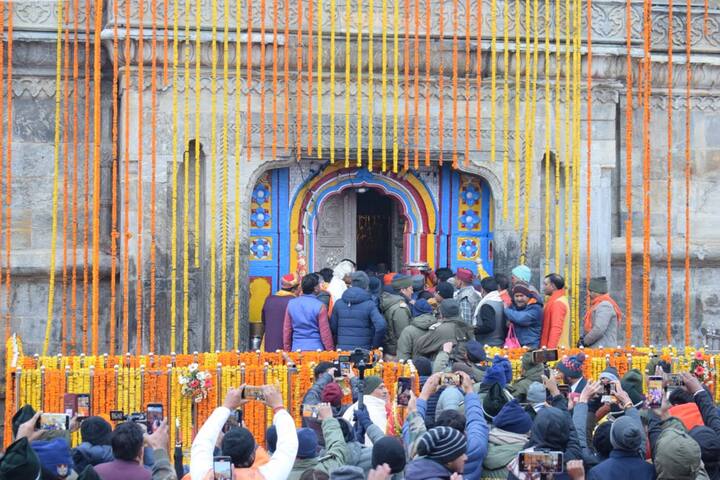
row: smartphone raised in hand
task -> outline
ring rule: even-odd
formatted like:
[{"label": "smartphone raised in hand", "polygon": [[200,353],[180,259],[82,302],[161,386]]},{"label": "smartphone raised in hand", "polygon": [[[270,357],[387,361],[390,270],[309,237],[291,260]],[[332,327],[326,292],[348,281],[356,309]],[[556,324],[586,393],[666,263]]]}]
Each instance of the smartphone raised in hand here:
[{"label": "smartphone raised in hand", "polygon": [[148,433],[151,434],[154,432],[155,426],[160,424],[164,418],[164,414],[163,405],[159,403],[149,403],[146,410],[147,426]]},{"label": "smartphone raised in hand", "polygon": [[413,378],[409,377],[398,377],[397,392],[396,400],[397,398],[397,405],[407,407],[409,402],[413,384]]},{"label": "smartphone raised in hand", "polygon": [[663,380],[663,376],[649,376],[648,379],[648,387],[647,402],[648,408],[653,409],[657,409],[661,407],[664,393]]},{"label": "smartphone raised in hand", "polygon": [[532,352],[532,357],[533,363],[538,364],[550,362],[557,361],[559,357],[557,349],[540,349]]},{"label": "smartphone raised in hand", "polygon": [[233,466],[232,462],[231,457],[227,456],[219,456],[213,458],[213,475],[214,480],[233,480]]},{"label": "smartphone raised in hand", "polygon": [[563,452],[557,451],[523,451],[518,453],[518,466],[520,472],[529,473],[551,474],[556,473],[562,473],[564,470],[564,456]]}]

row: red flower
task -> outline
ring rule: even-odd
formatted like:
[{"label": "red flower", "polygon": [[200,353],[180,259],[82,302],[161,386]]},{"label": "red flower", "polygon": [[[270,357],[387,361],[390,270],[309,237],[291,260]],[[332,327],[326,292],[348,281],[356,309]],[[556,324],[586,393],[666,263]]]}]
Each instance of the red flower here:
[{"label": "red flower", "polygon": [[701,351],[697,351],[695,354],[695,358],[699,360],[702,360],[703,358],[703,353]]},{"label": "red flower", "polygon": [[200,382],[197,379],[190,381],[189,386],[192,388],[197,388],[200,386]]},{"label": "red flower", "polygon": [[211,386],[211,382],[208,378],[206,381],[205,379],[205,388],[210,388]]}]

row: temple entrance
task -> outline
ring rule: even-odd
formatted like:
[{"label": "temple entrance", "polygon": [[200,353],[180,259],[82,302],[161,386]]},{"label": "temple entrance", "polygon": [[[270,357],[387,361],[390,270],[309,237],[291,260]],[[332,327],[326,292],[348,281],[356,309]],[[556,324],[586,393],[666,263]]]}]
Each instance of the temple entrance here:
[{"label": "temple entrance", "polygon": [[378,189],[365,187],[349,189],[328,198],[321,208],[318,218],[315,239],[315,270],[325,267],[331,267],[344,258],[354,259],[361,270],[382,268],[386,271],[398,271],[404,262],[403,236],[405,220],[400,210],[400,206],[396,200]]}]

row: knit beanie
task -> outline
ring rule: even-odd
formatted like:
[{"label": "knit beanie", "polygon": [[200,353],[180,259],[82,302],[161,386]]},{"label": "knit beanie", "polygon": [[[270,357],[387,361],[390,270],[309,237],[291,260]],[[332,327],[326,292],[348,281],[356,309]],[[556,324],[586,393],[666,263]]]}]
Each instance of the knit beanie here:
[{"label": "knit beanie", "polygon": [[29,405],[27,404],[22,407],[13,415],[12,420],[12,427],[13,437],[17,436],[17,433],[20,425],[28,421],[35,415],[36,411]]},{"label": "knit beanie", "polygon": [[611,366],[607,366],[601,373],[600,372],[599,379],[607,379],[611,381],[618,381],[619,379],[618,373],[617,369]]},{"label": "knit beanie", "polygon": [[417,356],[412,359],[413,365],[417,371],[419,376],[424,377],[429,377],[432,373],[432,363],[427,357],[421,356]]},{"label": "knit beanie", "polygon": [[112,431],[112,426],[104,418],[97,416],[91,416],[82,421],[80,428],[81,438],[82,442],[86,442],[95,445],[110,445],[110,438]]},{"label": "knit beanie", "polygon": [[321,394],[321,398],[322,402],[330,403],[333,407],[340,407],[344,396],[341,387],[335,382],[329,382],[323,389]]},{"label": "knit beanie", "polygon": [[73,464],[69,442],[63,437],[57,437],[51,440],[42,440],[32,442],[31,446],[37,455],[43,468],[51,472],[59,472],[58,468],[72,468]]},{"label": "knit beanie", "polygon": [[243,427],[232,427],[224,436],[221,445],[223,455],[231,457],[232,461],[235,466],[245,466],[250,467],[247,463],[256,449],[256,442],[251,432],[247,429]]},{"label": "knit beanie", "polygon": [[456,300],[452,299],[446,299],[441,302],[440,307],[440,312],[443,318],[449,318],[456,317],[460,315],[460,305]]},{"label": "knit beanie", "polygon": [[503,406],[500,411],[495,417],[493,421],[493,425],[498,428],[506,431],[521,434],[526,434],[530,432],[533,423],[528,413],[524,411],[516,399],[514,399]]},{"label": "knit beanie", "polygon": [[641,424],[637,419],[626,416],[622,416],[612,423],[610,434],[610,438],[612,445],[615,450],[630,452],[637,452],[640,448],[643,438],[643,433]]},{"label": "knit beanie", "polygon": [[520,280],[527,283],[531,282],[531,277],[532,273],[529,267],[521,264],[517,266],[511,270],[511,274]]},{"label": "knit beanie", "polygon": [[369,395],[377,389],[382,383],[382,379],[378,376],[369,376],[364,378],[364,385],[363,392],[365,395]]},{"label": "knit beanie", "polygon": [[440,282],[436,289],[438,295],[444,299],[453,299],[455,289],[450,283],[446,282]]},{"label": "knit beanie", "polygon": [[10,445],[6,450],[4,455],[0,460],[0,479],[5,479],[9,480],[16,479],[34,479],[39,476],[41,469],[39,458],[29,444],[27,438],[21,438]]},{"label": "knit beanie", "polygon": [[464,435],[457,430],[450,427],[442,426],[432,428],[420,437],[417,447],[417,453],[422,456],[441,464],[446,464],[458,458],[467,452],[467,441]]},{"label": "knit beanie", "polygon": [[526,396],[528,403],[537,404],[545,402],[547,398],[546,389],[542,383],[538,382],[532,382],[528,388],[527,394]]},{"label": "knit beanie", "polygon": [[505,387],[506,383],[506,376],[505,371],[502,365],[495,364],[486,370],[485,375],[482,381],[482,385],[488,385],[499,384],[501,388]]},{"label": "knit beanie", "polygon": [[633,404],[637,405],[645,400],[645,396],[643,393],[643,378],[641,372],[637,369],[631,369],[622,377],[621,384],[622,388],[629,396]]},{"label": "knit beanie", "polygon": [[534,295],[528,284],[523,282],[518,282],[513,286],[512,291],[513,296],[518,293],[522,294],[531,299]]},{"label": "knit beanie", "polygon": [[432,313],[432,308],[430,304],[429,304],[427,300],[421,298],[416,300],[414,304],[412,305],[412,309],[413,317],[417,317],[421,315],[426,314]]},{"label": "knit beanie", "polygon": [[591,279],[588,284],[588,290],[595,293],[602,294],[608,294],[608,283],[606,277],[602,276],[603,277],[596,277]]},{"label": "knit beanie", "polygon": [[462,281],[467,284],[471,284],[473,282],[474,276],[471,270],[463,268],[459,268],[455,274],[455,278]]},{"label": "knit beanie", "polygon": [[396,274],[393,278],[391,285],[395,290],[398,290],[410,287],[412,287],[412,279],[410,276],[402,274]]},{"label": "knit beanie", "polygon": [[485,361],[487,357],[483,344],[475,340],[471,340],[466,343],[466,355],[468,360],[473,363],[479,363]]},{"label": "knit beanie", "polygon": [[364,290],[368,290],[369,284],[369,277],[365,272],[361,271],[351,273],[351,286],[360,288]]},{"label": "knit beanie", "polygon": [[495,355],[493,361],[493,365],[501,367],[505,375],[505,383],[511,383],[513,375],[512,372],[512,366],[510,362],[507,358],[499,356],[500,355]]},{"label": "knit beanie", "polygon": [[301,428],[297,430],[298,444],[298,448],[296,456],[301,459],[314,458],[317,456],[318,444],[318,439],[315,431],[309,428]]},{"label": "knit beanie", "polygon": [[422,275],[414,275],[410,278],[412,279],[412,283],[413,291],[415,292],[419,292],[423,290],[425,286],[425,277]]},{"label": "knit beanie", "polygon": [[503,389],[498,383],[492,385],[483,400],[483,410],[486,416],[492,421],[496,415],[498,415],[501,410],[508,401]]},{"label": "knit beanie", "polygon": [[372,469],[380,465],[387,464],[391,469],[391,473],[395,474],[403,472],[406,464],[406,456],[402,443],[395,437],[389,436],[385,436],[373,444],[372,453]]},{"label": "knit beanie", "polygon": [[532,352],[528,350],[521,358],[521,366],[524,371],[526,371],[533,367],[535,365],[536,365],[533,360]]},{"label": "knit beanie", "polygon": [[573,379],[581,378],[583,375],[582,369],[585,358],[585,354],[581,352],[576,355],[565,357],[557,363],[556,367],[567,377]]},{"label": "knit beanie", "polygon": [[371,294],[379,297],[382,292],[382,281],[378,278],[373,276],[369,278],[368,286],[368,290]]}]

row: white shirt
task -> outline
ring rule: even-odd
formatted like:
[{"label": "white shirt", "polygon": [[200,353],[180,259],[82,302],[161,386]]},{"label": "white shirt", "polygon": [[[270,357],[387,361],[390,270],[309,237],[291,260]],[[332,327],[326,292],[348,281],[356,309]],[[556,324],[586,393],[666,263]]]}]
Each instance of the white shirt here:
[{"label": "white shirt", "polygon": [[[363,395],[363,402],[367,409],[372,422],[384,432],[386,432],[387,424],[387,419],[386,404],[385,400],[380,399],[376,397],[368,395]],[[352,424],[354,424],[353,415],[358,406],[357,402],[344,412],[343,418]],[[370,447],[373,445],[368,436],[366,434],[365,445]]]},{"label": "white shirt", "polygon": [[[298,450],[298,442],[295,424],[289,413],[284,409],[277,412],[274,417],[273,422],[277,429],[278,439],[276,450],[267,464],[260,466],[258,470],[266,480],[286,480],[292,470]],[[204,480],[213,469],[213,454],[218,435],[227,421],[231,413],[229,409],[221,406],[215,409],[196,435],[191,448],[191,463],[190,468],[191,480]]]},{"label": "white shirt", "polygon": [[347,286],[343,279],[340,279],[336,277],[333,277],[328,285],[328,290],[333,300],[333,302],[337,302],[341,299],[342,295],[348,287]]}]

